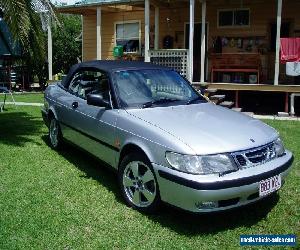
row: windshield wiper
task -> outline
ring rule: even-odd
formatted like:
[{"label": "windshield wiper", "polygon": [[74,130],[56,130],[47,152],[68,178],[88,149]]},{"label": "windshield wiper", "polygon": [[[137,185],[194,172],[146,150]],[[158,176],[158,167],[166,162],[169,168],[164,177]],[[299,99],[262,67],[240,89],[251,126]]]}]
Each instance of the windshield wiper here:
[{"label": "windshield wiper", "polygon": [[148,108],[154,106],[152,105],[161,104],[168,103],[172,102],[181,101],[177,99],[167,98],[161,98],[163,99],[159,99],[154,101],[147,102],[142,105],[142,108]]},{"label": "windshield wiper", "polygon": [[199,96],[195,98],[190,100],[185,104],[188,105],[189,105],[201,100],[202,102],[203,100],[203,98]]}]

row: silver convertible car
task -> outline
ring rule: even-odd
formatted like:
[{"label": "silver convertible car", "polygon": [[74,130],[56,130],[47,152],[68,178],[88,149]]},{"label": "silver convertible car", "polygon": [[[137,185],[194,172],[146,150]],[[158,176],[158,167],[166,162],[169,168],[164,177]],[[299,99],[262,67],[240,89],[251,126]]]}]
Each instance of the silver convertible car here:
[{"label": "silver convertible car", "polygon": [[271,127],[258,120],[228,109],[214,105],[208,101],[192,87],[190,83],[176,72],[168,68],[147,63],[118,61],[92,61],[74,65],[63,81],[46,89],[45,94],[45,104],[42,110],[43,119],[49,128],[50,145],[55,149],[63,148],[63,142],[70,142],[87,151],[109,165],[117,171],[121,191],[125,200],[128,205],[142,212],[152,212],[157,210],[161,201],[192,212],[208,212],[229,209],[257,201],[277,191],[282,185],[290,169],[293,159],[292,153],[285,149],[278,133]]}]

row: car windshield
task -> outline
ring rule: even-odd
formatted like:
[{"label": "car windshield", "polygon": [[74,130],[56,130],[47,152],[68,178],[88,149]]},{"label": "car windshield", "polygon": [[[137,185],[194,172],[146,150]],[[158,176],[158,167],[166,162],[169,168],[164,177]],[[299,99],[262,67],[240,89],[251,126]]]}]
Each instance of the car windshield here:
[{"label": "car windshield", "polygon": [[159,105],[167,106],[174,105],[189,104],[199,102],[205,102],[204,98],[198,94],[188,82],[176,72],[171,70],[155,69],[144,69],[140,70],[129,70],[115,71],[114,76],[115,83],[118,93],[120,102],[122,107],[137,107],[146,108]]}]

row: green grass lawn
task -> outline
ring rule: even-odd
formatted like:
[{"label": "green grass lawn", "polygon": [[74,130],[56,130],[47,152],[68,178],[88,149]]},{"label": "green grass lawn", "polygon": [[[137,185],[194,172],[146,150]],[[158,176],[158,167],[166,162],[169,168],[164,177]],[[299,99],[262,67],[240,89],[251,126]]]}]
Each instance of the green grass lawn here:
[{"label": "green grass lawn", "polygon": [[[38,103],[42,103],[44,102],[43,97],[45,96],[41,93],[19,93],[17,94],[13,94],[13,96],[16,102],[23,102]],[[5,101],[12,102],[12,99],[10,95],[7,95],[7,100]],[[4,95],[0,95],[0,102],[2,102],[4,97],[2,96]]]},{"label": "green grass lawn", "polygon": [[156,215],[144,215],[129,208],[123,203],[118,187],[116,176],[93,158],[70,146],[60,152],[52,151],[47,144],[47,129],[43,124],[40,113],[40,109],[36,107],[18,107],[8,106],[6,111],[0,114],[0,249],[158,249],[230,249],[239,248],[239,234],[297,234],[299,239],[300,233],[300,123],[291,121],[266,121],[279,130],[287,148],[294,152],[295,158],[294,166],[286,183],[277,195],[255,204],[240,209],[218,214],[204,215],[192,215],[166,206]]}]

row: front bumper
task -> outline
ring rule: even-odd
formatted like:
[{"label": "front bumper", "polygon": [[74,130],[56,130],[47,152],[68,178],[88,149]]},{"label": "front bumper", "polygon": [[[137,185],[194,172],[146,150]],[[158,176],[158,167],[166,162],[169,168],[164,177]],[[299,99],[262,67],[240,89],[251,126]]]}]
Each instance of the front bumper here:
[{"label": "front bumper", "polygon": [[[158,183],[160,191],[160,195],[162,200],[170,204],[192,212],[208,212],[224,210],[245,205],[256,201],[262,199],[259,195],[259,182],[279,174],[281,175],[282,183],[290,170],[293,160],[293,154],[287,150],[285,155],[259,166],[241,170],[221,177],[214,175],[209,176],[193,175],[179,172],[175,170],[155,164],[153,166],[156,173]],[[215,207],[205,207],[202,203],[213,202],[218,205]]]}]

